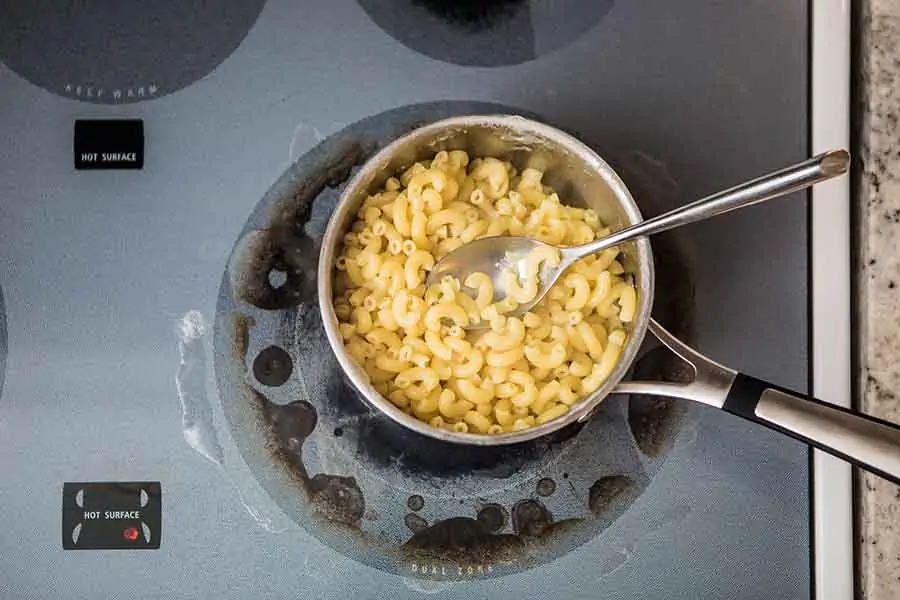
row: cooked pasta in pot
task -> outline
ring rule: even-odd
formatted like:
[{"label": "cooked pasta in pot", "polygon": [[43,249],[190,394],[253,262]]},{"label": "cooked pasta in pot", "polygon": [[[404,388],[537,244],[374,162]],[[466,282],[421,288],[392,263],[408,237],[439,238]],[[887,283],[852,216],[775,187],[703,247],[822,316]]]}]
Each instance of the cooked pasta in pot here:
[{"label": "cooked pasta in pot", "polygon": [[[564,416],[571,406],[600,387],[615,368],[628,337],[628,324],[634,319],[638,297],[633,280],[618,259],[619,249],[613,248],[575,263],[539,304],[519,318],[507,315],[536,296],[541,264],[559,265],[559,251],[544,247],[528,256],[524,274],[503,273],[506,296],[497,300],[490,277],[476,272],[462,282],[448,278],[426,289],[426,275],[445,254],[474,239],[496,235],[522,235],[560,246],[582,244],[609,234],[595,211],[563,205],[554,190],[542,182],[543,172],[528,167],[519,174],[511,164],[491,157],[472,159],[464,151],[442,151],[430,161],[416,163],[363,202],[335,264],[336,272],[334,306],[347,352],[360,365],[378,391],[400,409],[430,425],[452,431],[490,435],[526,429]],[[487,330],[465,331],[472,323],[487,323]]]}]

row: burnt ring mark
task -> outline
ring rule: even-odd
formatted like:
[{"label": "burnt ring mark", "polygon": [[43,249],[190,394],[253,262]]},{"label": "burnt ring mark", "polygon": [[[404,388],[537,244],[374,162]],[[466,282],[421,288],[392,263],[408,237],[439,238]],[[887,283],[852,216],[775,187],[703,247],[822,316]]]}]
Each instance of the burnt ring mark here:
[{"label": "burnt ring mark", "polygon": [[556,488],[556,484],[554,480],[550,478],[541,478],[536,485],[536,493],[538,496],[545,497],[551,496],[555,492]]},{"label": "burnt ring mark", "polygon": [[305,401],[295,401],[283,406],[276,405],[254,390],[251,392],[262,407],[264,417],[270,428],[272,452],[286,464],[301,484],[308,497],[314,512],[332,522],[357,527],[365,512],[365,503],[362,491],[354,478],[321,473],[310,478],[302,459],[302,445],[316,427],[318,420],[317,414],[313,406]]},{"label": "burnt ring mark", "polygon": [[[261,394],[255,393],[256,398],[261,401],[265,411],[265,417],[270,427],[277,450],[285,451],[299,456],[302,446],[306,439],[315,429],[318,419],[317,414],[313,406],[305,401],[295,401],[283,406],[272,403]],[[305,479],[306,473],[304,468],[302,475]]]},{"label": "burnt ring mark", "polygon": [[530,499],[519,501],[513,506],[512,513],[512,519],[513,529],[517,535],[524,537],[540,537],[553,523],[553,517],[550,511],[540,501]]},{"label": "burnt ring mark", "polygon": [[589,489],[588,507],[594,516],[598,517],[609,511],[622,496],[632,491],[635,486],[634,482],[629,478],[623,475],[614,475],[601,478],[593,483]]},{"label": "burnt ring mark", "polygon": [[[232,292],[236,298],[262,309],[271,310],[290,308],[310,299],[316,291],[315,258],[316,249],[312,239],[284,226],[278,226],[268,229],[249,231],[236,246],[230,270]],[[281,286],[274,287],[269,276],[273,270],[284,273]]]},{"label": "burnt ring mark", "polygon": [[491,533],[480,521],[466,517],[456,517],[444,520],[416,533],[401,548],[412,555],[465,564],[480,564],[513,560],[520,558],[525,549],[525,542],[516,535]]},{"label": "burnt ring mark", "polygon": [[255,324],[255,320],[251,316],[238,312],[231,314],[232,336],[232,353],[240,365],[245,364],[250,344],[250,331]]},{"label": "burnt ring mark", "polygon": [[509,512],[501,505],[492,503],[484,505],[477,514],[476,520],[483,525],[486,530],[492,533],[497,533],[503,530],[507,525],[509,518]]},{"label": "burnt ring mark", "polygon": [[412,511],[416,512],[420,510],[424,507],[424,498],[420,495],[411,495],[407,500],[407,507]]},{"label": "burnt ring mark", "polygon": [[[279,197],[272,207],[270,217],[271,223],[292,229],[295,234],[302,235],[303,227],[309,222],[314,202],[326,188],[336,188],[348,180],[354,167],[362,164],[375,150],[373,143],[361,138],[341,141],[330,148],[320,164],[313,171],[300,174],[293,173],[289,193]],[[317,254],[312,257],[315,264]]]},{"label": "burnt ring mark", "polygon": [[522,0],[395,0],[387,3],[382,0],[356,0],[373,22],[401,44],[431,58],[459,65],[492,67],[524,63],[568,45],[602,20],[614,5],[614,0],[592,0],[588,2],[568,2],[563,6],[557,3]]},{"label": "burnt ring mark", "polygon": [[311,495],[310,500],[317,513],[323,516],[330,521],[347,525],[357,526],[365,513],[365,502],[362,493],[354,477],[345,477],[320,473],[314,476],[309,483]]},{"label": "burnt ring mark", "polygon": [[333,188],[343,183],[349,177],[353,167],[364,162],[372,150],[358,140],[336,145],[325,159],[323,165],[297,182],[289,195],[273,206],[269,228],[250,230],[237,242],[229,266],[229,278],[234,298],[265,310],[285,309],[312,302],[316,293],[316,276],[318,253],[315,241],[303,230],[310,218],[313,202],[327,188]]},{"label": "burnt ring mark", "polygon": [[404,523],[409,530],[414,533],[418,533],[428,528],[428,522],[422,517],[414,513],[407,513],[404,519]]},{"label": "burnt ring mark", "polygon": [[289,354],[283,349],[277,346],[269,346],[261,351],[254,360],[252,368],[255,379],[265,386],[277,387],[283,385],[291,376],[293,369],[293,363]]}]

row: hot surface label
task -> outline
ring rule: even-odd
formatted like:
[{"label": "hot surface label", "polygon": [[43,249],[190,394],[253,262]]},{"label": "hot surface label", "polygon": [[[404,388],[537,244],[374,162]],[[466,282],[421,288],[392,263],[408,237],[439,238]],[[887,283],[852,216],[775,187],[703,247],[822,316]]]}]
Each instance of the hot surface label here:
[{"label": "hot surface label", "polygon": [[77,120],[75,124],[74,137],[74,167],[79,170],[106,169],[142,169],[144,160],[144,137],[142,120],[132,119],[123,119],[119,120]]},{"label": "hot surface label", "polygon": [[161,529],[161,487],[159,482],[95,482],[91,483],[65,483],[63,487],[62,517],[62,540],[64,549],[155,549],[160,547]]}]

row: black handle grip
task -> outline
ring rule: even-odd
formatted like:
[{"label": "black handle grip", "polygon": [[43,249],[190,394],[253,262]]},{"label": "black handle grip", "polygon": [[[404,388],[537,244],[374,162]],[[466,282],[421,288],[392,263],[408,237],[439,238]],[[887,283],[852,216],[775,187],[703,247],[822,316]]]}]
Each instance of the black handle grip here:
[{"label": "black handle grip", "polygon": [[756,378],[739,373],[733,381],[723,406],[724,410],[761,424],[804,442],[900,485],[900,427],[896,424],[824,402],[813,397],[786,389]]}]

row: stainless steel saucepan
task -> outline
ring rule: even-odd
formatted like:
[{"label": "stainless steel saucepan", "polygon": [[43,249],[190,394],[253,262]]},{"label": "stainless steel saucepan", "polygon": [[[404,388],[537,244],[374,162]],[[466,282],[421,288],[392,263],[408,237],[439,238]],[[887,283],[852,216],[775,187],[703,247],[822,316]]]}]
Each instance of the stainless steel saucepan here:
[{"label": "stainless steel saucepan", "polygon": [[[430,159],[440,150],[466,150],[472,156],[492,156],[510,161],[519,168],[532,167],[545,171],[544,181],[558,191],[561,199],[568,204],[592,208],[616,230],[642,221],[641,213],[625,185],[611,167],[581,141],[551,126],[517,116],[487,115],[450,118],[421,127],[392,142],[364,164],[348,183],[324,234],[318,266],[318,295],[325,331],[334,353],[351,384],[367,403],[402,425],[421,434],[450,442],[483,446],[519,443],[543,436],[575,422],[587,420],[601,401],[610,393],[636,393],[688,399],[720,408],[805,442],[900,484],[900,426],[851,411],[740,373],[712,361],[679,341],[650,318],[654,292],[654,267],[650,244],[645,237],[623,245],[624,267],[634,276],[638,291],[638,306],[621,359],[605,383],[597,391],[581,400],[563,417],[527,430],[490,436],[437,429],[403,412],[376,391],[355,361],[345,351],[332,301],[335,258],[362,202],[391,176],[416,161]],[[623,381],[648,330],[695,369],[695,379],[689,384]]]}]

